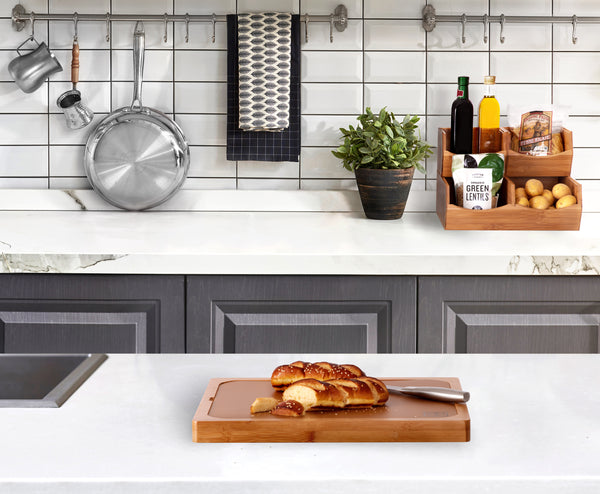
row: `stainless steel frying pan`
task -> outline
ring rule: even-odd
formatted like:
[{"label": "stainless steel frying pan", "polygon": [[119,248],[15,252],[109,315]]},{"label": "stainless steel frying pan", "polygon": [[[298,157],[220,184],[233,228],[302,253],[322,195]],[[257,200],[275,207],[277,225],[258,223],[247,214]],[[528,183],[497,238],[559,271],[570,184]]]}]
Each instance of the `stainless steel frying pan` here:
[{"label": "stainless steel frying pan", "polygon": [[131,106],[118,109],[106,117],[88,138],[85,155],[85,168],[87,176],[94,189],[108,202],[120,208],[131,210],[141,210],[155,207],[173,196],[181,186],[186,177],[189,166],[189,148],[181,128],[165,114],[152,108],[143,107],[141,99],[144,58],[145,36],[143,23],[138,22],[135,27],[133,48],[134,70],[134,92]]}]

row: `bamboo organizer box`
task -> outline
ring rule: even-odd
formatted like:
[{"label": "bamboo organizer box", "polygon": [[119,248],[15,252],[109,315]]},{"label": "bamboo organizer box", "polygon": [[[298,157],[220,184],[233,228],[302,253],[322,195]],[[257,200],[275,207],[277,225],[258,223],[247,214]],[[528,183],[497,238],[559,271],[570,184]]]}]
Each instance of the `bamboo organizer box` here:
[{"label": "bamboo organizer box", "polygon": [[[511,131],[505,128],[500,129],[502,146],[499,151],[505,155],[505,171],[497,207],[489,210],[471,210],[456,206],[455,192],[451,169],[453,153],[450,152],[450,128],[440,128],[438,132],[438,153],[436,211],[444,228],[448,230],[579,230],[582,210],[582,194],[581,185],[570,177],[573,153],[572,132],[563,128],[564,152],[550,156],[540,157],[530,156],[511,151]],[[561,181],[569,186],[577,200],[577,204],[561,209],[537,210],[516,205],[515,196],[515,189],[524,185],[529,178],[536,178],[542,181],[545,188],[550,188]],[[478,149],[478,128],[473,128],[473,149]]]}]

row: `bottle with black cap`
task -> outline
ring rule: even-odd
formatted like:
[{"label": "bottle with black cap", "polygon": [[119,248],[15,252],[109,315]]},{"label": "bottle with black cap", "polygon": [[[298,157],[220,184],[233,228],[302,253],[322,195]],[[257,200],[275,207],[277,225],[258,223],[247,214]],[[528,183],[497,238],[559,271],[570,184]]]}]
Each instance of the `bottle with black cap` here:
[{"label": "bottle with black cap", "polygon": [[453,102],[451,112],[451,142],[450,151],[456,154],[469,154],[473,152],[472,146],[473,132],[473,106],[468,97],[468,89],[469,77],[461,76],[458,79],[457,99]]}]

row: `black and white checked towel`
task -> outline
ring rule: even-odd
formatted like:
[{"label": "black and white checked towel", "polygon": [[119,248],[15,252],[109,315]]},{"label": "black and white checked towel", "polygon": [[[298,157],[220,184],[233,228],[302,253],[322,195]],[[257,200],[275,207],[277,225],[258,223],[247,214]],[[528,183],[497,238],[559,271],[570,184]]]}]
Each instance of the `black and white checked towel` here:
[{"label": "black and white checked towel", "polygon": [[291,36],[291,59],[289,105],[289,126],[281,131],[247,131],[240,129],[239,84],[238,22],[237,15],[227,15],[228,41],[228,102],[227,125],[227,159],[235,161],[263,161],[274,162],[283,161],[298,162],[301,148],[300,109],[300,15],[292,15]]}]

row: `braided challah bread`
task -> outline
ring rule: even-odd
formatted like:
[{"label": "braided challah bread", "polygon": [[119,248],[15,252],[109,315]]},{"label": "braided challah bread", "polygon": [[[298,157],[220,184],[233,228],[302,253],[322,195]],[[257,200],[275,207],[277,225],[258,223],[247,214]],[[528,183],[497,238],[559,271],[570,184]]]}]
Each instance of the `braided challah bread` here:
[{"label": "braided challah bread", "polygon": [[383,405],[389,399],[389,394],[383,382],[371,377],[360,377],[351,379],[338,379],[326,381],[320,381],[312,378],[300,380],[289,386],[283,393],[283,400],[270,412],[275,415],[292,416],[301,416],[306,411],[333,408],[346,408],[367,407]]},{"label": "braided challah bread", "polygon": [[271,383],[274,388],[282,390],[297,381],[310,378],[322,381],[337,379],[350,379],[365,376],[364,372],[356,366],[351,364],[346,364],[340,365],[327,362],[319,362],[313,363],[297,361],[290,364],[282,365],[276,368],[273,372],[271,378]]}]

